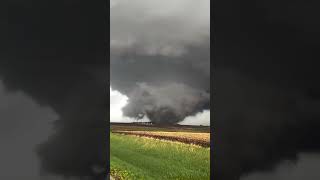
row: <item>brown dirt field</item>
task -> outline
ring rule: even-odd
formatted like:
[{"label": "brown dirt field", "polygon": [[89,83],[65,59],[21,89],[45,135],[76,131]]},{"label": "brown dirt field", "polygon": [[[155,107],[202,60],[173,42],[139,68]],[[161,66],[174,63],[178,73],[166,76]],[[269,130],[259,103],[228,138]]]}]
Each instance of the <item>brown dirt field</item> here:
[{"label": "brown dirt field", "polygon": [[110,126],[110,128],[112,132],[119,131],[146,131],[169,132],[193,132],[206,133],[210,133],[210,127],[204,126],[188,126],[184,125],[164,126],[146,125],[142,125],[130,123],[124,124],[126,123],[112,123]]},{"label": "brown dirt field", "polygon": [[172,132],[152,131],[127,131],[115,130],[117,131],[113,131],[113,133],[117,133],[129,135],[133,135],[149,137],[153,138],[160,139],[175,141],[191,144],[194,144],[199,145],[205,147],[209,147],[210,145],[210,133],[187,132]]}]

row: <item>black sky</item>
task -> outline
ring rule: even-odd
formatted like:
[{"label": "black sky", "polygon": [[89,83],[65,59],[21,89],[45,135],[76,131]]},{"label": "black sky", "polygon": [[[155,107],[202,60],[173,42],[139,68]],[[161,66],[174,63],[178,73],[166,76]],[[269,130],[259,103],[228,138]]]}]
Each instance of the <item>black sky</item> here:
[{"label": "black sky", "polygon": [[[216,22],[214,23],[216,42],[215,73],[216,99],[214,103],[216,111],[214,115],[215,137],[214,166],[216,179],[223,180],[237,180],[249,174],[265,171],[271,171],[284,161],[298,162],[298,173],[308,169],[308,166],[300,165],[303,160],[298,154],[303,153],[318,153],[320,149],[319,142],[319,118],[320,90],[318,80],[320,74],[317,66],[318,56],[320,24],[318,20],[320,16],[318,9],[319,5],[318,1],[277,1],[273,0],[247,1],[229,0],[225,1],[215,1],[214,14]],[[306,175],[304,179],[313,179],[309,177],[317,177],[318,172],[313,171],[314,176]],[[284,176],[280,179],[293,179],[289,176]],[[315,167],[319,163],[311,162]],[[254,176],[259,179],[265,176]],[[271,179],[277,177],[270,175]]]},{"label": "black sky", "polygon": [[[29,98],[35,105],[35,109],[47,107],[51,112],[43,112],[39,110],[29,110],[27,105],[15,106],[11,107],[10,112],[0,114],[2,127],[20,128],[24,126],[26,131],[31,131],[37,139],[31,138],[16,139],[10,135],[11,130],[4,131],[1,137],[6,138],[7,150],[12,149],[11,154],[12,159],[7,159],[8,163],[17,162],[22,163],[14,170],[0,173],[0,177],[14,171],[18,173],[26,166],[37,160],[40,164],[41,171],[56,176],[73,176],[78,179],[87,176],[95,179],[99,179],[92,168],[97,165],[106,169],[107,163],[107,136],[105,132],[107,113],[107,90],[105,86],[108,81],[108,64],[105,49],[107,35],[106,26],[106,5],[104,1],[97,1],[93,2],[68,0],[42,1],[38,0],[26,1],[6,1],[0,1],[0,79],[8,92],[13,93],[21,91],[24,95],[16,97],[14,101],[21,101],[25,98]],[[21,159],[14,147],[20,147],[27,143],[26,150],[31,153],[25,155],[25,160]],[[50,124],[46,117],[56,113],[57,118],[52,120],[55,124]],[[3,104],[10,103],[5,94],[1,100]],[[17,146],[8,146],[15,142]],[[49,129],[45,134],[44,129]]]}]

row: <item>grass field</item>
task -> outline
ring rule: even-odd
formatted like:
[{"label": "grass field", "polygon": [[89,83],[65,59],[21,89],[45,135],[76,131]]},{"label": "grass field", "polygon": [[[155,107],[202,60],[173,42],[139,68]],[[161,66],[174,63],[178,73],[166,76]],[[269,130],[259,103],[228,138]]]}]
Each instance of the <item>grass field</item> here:
[{"label": "grass field", "polygon": [[[177,180],[210,180],[210,149],[206,147],[173,141],[163,140],[147,137],[143,137],[114,133],[110,133],[110,155],[111,175],[117,179],[130,180],[140,179],[151,180],[163,180],[161,179],[170,180],[172,179]],[[169,134],[165,132],[166,128],[150,127],[124,126],[121,127],[111,126],[112,131],[115,132],[122,130],[139,132],[143,131],[147,133],[149,132],[168,135]],[[175,129],[175,133],[171,128],[169,135],[186,136],[191,135],[185,132],[193,133],[192,131],[181,128],[181,129]],[[198,134],[202,131],[195,130]],[[178,132],[180,130],[183,132]]]}]

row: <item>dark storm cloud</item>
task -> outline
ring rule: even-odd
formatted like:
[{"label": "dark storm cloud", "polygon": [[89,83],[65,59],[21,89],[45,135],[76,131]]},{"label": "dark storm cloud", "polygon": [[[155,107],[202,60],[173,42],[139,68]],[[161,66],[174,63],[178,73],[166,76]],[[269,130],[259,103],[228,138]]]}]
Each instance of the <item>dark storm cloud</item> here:
[{"label": "dark storm cloud", "polygon": [[209,109],[209,104],[210,94],[194,89],[182,84],[164,84],[161,86],[150,86],[146,84],[139,84],[137,88],[133,90],[132,94],[129,95],[130,99],[129,105],[125,106],[123,110],[124,115],[140,119],[144,117],[140,115],[145,115],[155,123],[159,124],[163,123],[171,124],[176,123],[182,121],[186,117],[197,113],[204,109]]},{"label": "dark storm cloud", "polygon": [[[139,0],[135,1],[121,0],[112,1],[110,31],[111,29],[111,39],[110,43],[111,51],[111,87],[121,92],[129,97],[128,105],[124,108],[125,114],[131,117],[136,117],[140,114],[146,114],[151,121],[159,123],[175,123],[183,120],[186,116],[195,114],[209,107],[210,75],[210,33],[209,0],[191,1],[192,0],[160,1]],[[191,94],[190,98],[200,98],[193,101],[187,100],[184,98],[177,101],[183,100],[187,107],[192,109],[182,112],[179,104],[177,108],[172,108],[173,103],[165,103],[160,106],[158,97],[168,97],[177,92],[183,93],[194,92],[201,94],[207,94],[204,99],[200,96]],[[144,83],[150,89],[164,86],[165,91],[157,91],[156,95],[151,95],[151,100],[146,96],[141,96],[137,97],[137,91],[142,92],[140,83]],[[195,105],[199,103],[208,105]],[[176,86],[176,84],[181,84],[181,86]],[[146,111],[148,105],[148,114]],[[150,109],[153,109],[151,114]]]},{"label": "dark storm cloud", "polygon": [[[107,151],[106,146],[107,141],[105,132],[106,124],[106,94],[107,90],[105,86],[108,76],[108,63],[105,59],[104,47],[105,35],[104,18],[106,9],[104,3],[77,1],[40,1],[34,0],[29,2],[18,1],[4,1],[0,3],[1,14],[0,35],[1,39],[0,46],[0,78],[9,92],[22,91],[40,104],[52,108],[60,118],[54,124],[55,128],[53,133],[47,141],[39,142],[40,146],[34,147],[40,159],[41,168],[44,173],[54,174],[64,176],[73,176],[78,178],[88,176],[94,179],[102,178],[92,169],[96,166],[105,168]],[[1,120],[5,122],[6,118]]]},{"label": "dark storm cloud", "polygon": [[[39,174],[39,166],[38,159],[34,150],[36,144],[40,142],[45,141],[49,134],[52,133],[51,125],[52,121],[56,120],[57,116],[54,112],[47,107],[39,107],[31,98],[26,96],[21,92],[12,93],[4,90],[2,82],[0,81],[0,125],[1,130],[0,133],[0,144],[1,142],[0,156],[1,160],[0,165],[1,170],[0,177],[2,179],[12,180],[23,179],[31,179],[38,180],[47,179],[50,177],[41,177]],[[50,179],[60,179],[57,177],[53,177]],[[16,173],[18,169],[19,173]]]},{"label": "dark storm cloud", "polygon": [[318,48],[320,25],[318,20],[319,14],[317,1],[306,2],[302,1],[245,1],[230,0],[216,2],[214,10],[215,17],[216,57],[216,68],[215,77],[216,95],[214,103],[216,110],[214,120],[215,132],[214,136],[215,148],[213,156],[214,160],[213,166],[215,178],[221,180],[237,180],[250,173],[275,169],[278,164],[285,160],[296,162],[299,153],[320,152],[319,130],[320,87],[318,81],[319,71],[316,62],[319,58]]},{"label": "dark storm cloud", "polygon": [[111,38],[111,42],[110,42],[112,54],[132,53],[146,55],[155,55],[178,56],[187,52],[186,45],[201,45],[203,41],[208,40],[209,32],[209,26],[210,16],[209,18],[210,1],[206,0],[201,0],[196,2],[191,0],[181,0],[171,1],[167,0],[159,1],[138,0],[134,1],[126,0],[113,0],[113,6],[111,6],[111,11],[110,18],[111,23],[110,28]]},{"label": "dark storm cloud", "polygon": [[320,174],[318,169],[320,161],[319,154],[299,154],[298,157],[299,159],[297,163],[288,162],[284,162],[277,166],[274,172],[256,173],[252,174],[249,176],[240,179],[247,180],[257,180],[255,179],[264,180],[271,180],[269,179],[276,180],[288,180],[286,179],[293,180],[298,180],[305,179],[309,180],[318,179],[320,178]]}]

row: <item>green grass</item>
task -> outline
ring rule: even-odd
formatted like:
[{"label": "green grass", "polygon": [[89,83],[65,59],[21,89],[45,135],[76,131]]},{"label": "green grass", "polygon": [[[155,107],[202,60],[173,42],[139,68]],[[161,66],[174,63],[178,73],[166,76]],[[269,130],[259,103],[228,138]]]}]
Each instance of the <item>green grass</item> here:
[{"label": "green grass", "polygon": [[116,134],[111,133],[110,136],[110,156],[111,174],[119,179],[132,180],[138,179],[141,180],[187,180],[209,180],[210,172],[210,149],[202,147],[176,142],[165,141],[161,140]]}]

